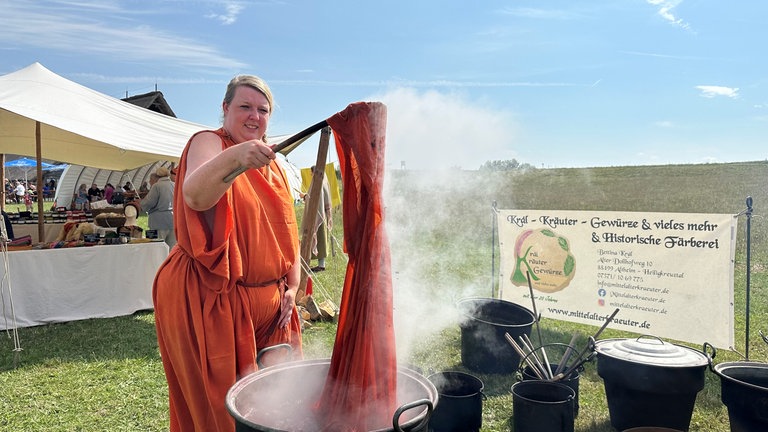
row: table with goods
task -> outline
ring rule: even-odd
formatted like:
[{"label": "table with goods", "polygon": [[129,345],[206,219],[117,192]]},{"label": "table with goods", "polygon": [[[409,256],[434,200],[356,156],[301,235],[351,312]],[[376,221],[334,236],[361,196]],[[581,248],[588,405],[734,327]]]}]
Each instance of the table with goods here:
[{"label": "table with goods", "polygon": [[[142,229],[137,226],[127,226],[123,208],[114,207],[95,214],[90,212],[65,210],[51,212],[46,218],[51,220],[50,225],[60,227],[57,238],[49,242],[7,243],[4,255],[5,265],[2,271],[4,319],[0,325],[4,329],[83,319],[121,316],[152,308],[151,288],[155,273],[169,253],[168,245],[161,239],[144,239]],[[38,228],[34,223],[19,224],[17,219],[13,230],[17,240],[16,228],[21,226]]]}]

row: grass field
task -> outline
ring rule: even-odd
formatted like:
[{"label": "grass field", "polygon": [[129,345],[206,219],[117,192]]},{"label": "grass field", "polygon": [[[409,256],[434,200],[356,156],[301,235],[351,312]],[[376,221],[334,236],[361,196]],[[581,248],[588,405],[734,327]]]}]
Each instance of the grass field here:
[{"label": "grass field", "polygon": [[[538,170],[526,173],[485,173],[457,171],[438,173],[399,171],[387,173],[387,224],[391,242],[399,361],[420,367],[426,372],[461,369],[459,328],[450,309],[456,299],[466,296],[490,296],[496,282],[490,271],[498,266],[498,252],[492,248],[492,204],[501,209],[547,209],[714,213],[741,213],[748,195],[754,198],[754,212],[751,222],[751,360],[768,361],[768,350],[756,332],[768,330],[767,272],[768,242],[764,209],[768,200],[768,162],[752,163]],[[0,430],[17,431],[162,431],[168,429],[167,393],[154,332],[151,310],[125,317],[82,321],[20,329],[22,353],[13,354],[10,336],[0,347],[0,387],[5,391],[0,403]],[[588,363],[580,379],[580,413],[576,421],[576,431],[611,431],[602,380],[597,376],[594,363]],[[482,431],[509,431],[512,408],[511,386],[517,379],[512,375],[476,375],[486,384]],[[705,389],[698,395],[690,431],[729,431],[727,413],[720,400],[719,378],[708,371]],[[337,210],[333,235],[338,242],[326,270],[316,276],[315,297],[339,301],[346,259],[338,247],[342,238],[340,214]],[[744,216],[739,218],[735,272],[736,350],[744,351],[746,249]],[[303,333],[306,358],[327,358],[330,354],[336,327],[332,323],[317,323]],[[541,321],[546,341],[567,342],[573,332],[580,333],[579,347],[597,328],[545,319]],[[738,360],[738,354],[720,350],[716,362]],[[625,337],[629,335],[609,329],[601,337]]]}]

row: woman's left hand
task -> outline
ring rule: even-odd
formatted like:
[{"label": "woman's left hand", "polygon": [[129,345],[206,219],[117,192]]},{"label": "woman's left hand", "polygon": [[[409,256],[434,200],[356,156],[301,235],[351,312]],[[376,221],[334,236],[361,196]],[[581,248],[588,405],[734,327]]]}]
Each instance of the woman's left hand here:
[{"label": "woman's left hand", "polygon": [[294,308],[295,308],[295,300],[296,294],[298,290],[298,286],[293,287],[289,286],[286,286],[286,290],[282,296],[280,318],[278,324],[278,328],[282,329],[287,327],[290,323]]}]

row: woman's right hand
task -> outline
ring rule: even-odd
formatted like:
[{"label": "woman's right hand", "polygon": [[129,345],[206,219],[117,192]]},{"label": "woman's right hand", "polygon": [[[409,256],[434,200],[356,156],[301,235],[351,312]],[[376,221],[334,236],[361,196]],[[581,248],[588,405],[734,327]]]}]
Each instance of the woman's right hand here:
[{"label": "woman's right hand", "polygon": [[237,158],[241,166],[249,168],[260,168],[267,165],[277,157],[273,150],[273,146],[269,145],[262,140],[250,140],[236,145],[239,150],[240,154]]}]

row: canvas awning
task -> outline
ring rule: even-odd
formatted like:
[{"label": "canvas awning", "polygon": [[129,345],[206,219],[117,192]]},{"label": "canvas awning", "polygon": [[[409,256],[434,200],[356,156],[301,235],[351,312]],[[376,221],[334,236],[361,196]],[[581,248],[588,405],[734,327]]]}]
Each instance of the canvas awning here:
[{"label": "canvas awning", "polygon": [[212,127],[193,123],[151,111],[98,92],[66,79],[50,71],[37,62],[25,68],[0,77],[0,153],[36,157],[36,122],[41,122],[41,152],[44,159],[114,170],[129,170],[160,160],[177,161],[184,146],[193,133]]}]

